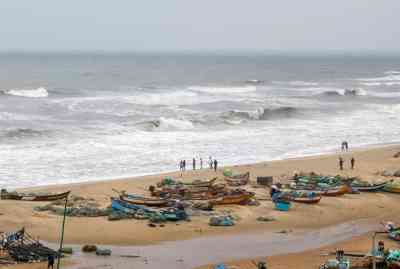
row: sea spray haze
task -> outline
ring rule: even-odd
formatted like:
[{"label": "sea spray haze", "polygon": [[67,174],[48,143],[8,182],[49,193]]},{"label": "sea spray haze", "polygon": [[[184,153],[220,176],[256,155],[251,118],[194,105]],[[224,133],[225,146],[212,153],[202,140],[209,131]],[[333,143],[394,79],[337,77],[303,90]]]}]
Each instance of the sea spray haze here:
[{"label": "sea spray haze", "polygon": [[245,163],[318,153],[334,149],[344,138],[354,145],[392,142],[398,141],[400,120],[400,57],[381,56],[276,56],[257,54],[237,56],[196,54],[43,54],[2,54],[0,78],[0,187],[14,187],[91,180],[172,170],[176,169],[178,160],[184,158],[216,156],[222,164]]}]

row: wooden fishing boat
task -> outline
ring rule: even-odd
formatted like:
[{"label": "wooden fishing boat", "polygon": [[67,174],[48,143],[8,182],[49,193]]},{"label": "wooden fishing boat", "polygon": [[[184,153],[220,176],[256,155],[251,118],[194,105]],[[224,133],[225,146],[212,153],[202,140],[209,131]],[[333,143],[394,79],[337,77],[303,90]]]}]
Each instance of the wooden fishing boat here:
[{"label": "wooden fishing boat", "polygon": [[393,240],[398,241],[400,241],[400,231],[398,230],[393,231],[389,232],[388,236]]},{"label": "wooden fishing boat", "polygon": [[[350,190],[350,189],[347,185],[343,185],[338,187],[337,187],[326,190],[321,192],[320,194],[324,196],[341,196],[349,192]],[[317,193],[318,195],[318,192]]]},{"label": "wooden fishing boat", "polygon": [[187,186],[200,187],[209,187],[213,185],[217,179],[218,178],[213,178],[213,179],[206,181],[196,180],[192,181],[194,182],[182,183]]},{"label": "wooden fishing boat", "polygon": [[386,268],[391,269],[400,269],[400,262],[398,261],[387,261],[387,265],[388,267]]},{"label": "wooden fishing boat", "polygon": [[383,183],[373,184],[365,184],[367,185],[353,183],[352,182],[351,187],[356,189],[359,191],[367,192],[371,192],[378,191],[384,189],[385,185],[389,182],[381,182]]},{"label": "wooden fishing boat", "polygon": [[70,193],[70,191],[65,192],[57,194],[50,194],[46,195],[36,194],[25,194],[14,192],[11,193],[6,191],[7,190],[2,190],[0,196],[2,200],[11,200],[32,201],[54,201],[64,199],[66,199]]},{"label": "wooden fishing boat", "polygon": [[400,193],[400,184],[398,183],[389,182],[384,186],[383,191],[393,193]]},{"label": "wooden fishing boat", "polygon": [[225,176],[225,180],[229,186],[242,186],[248,184],[248,183],[250,180],[250,172],[245,172],[247,173],[231,176],[232,177]]},{"label": "wooden fishing boat", "polygon": [[121,200],[131,204],[141,205],[155,207],[162,207],[167,205],[169,201],[167,199],[159,198],[153,198],[141,197],[130,195],[121,195],[120,198]]},{"label": "wooden fishing boat", "polygon": [[120,191],[113,189],[114,192],[118,193],[120,199],[128,203],[139,205],[149,206],[160,207],[165,206],[168,204],[169,200],[162,198],[145,197],[140,195],[137,195],[129,194],[124,191]]},{"label": "wooden fishing boat", "polygon": [[296,187],[296,190],[301,191],[310,191],[314,192],[318,195],[325,196],[331,196],[331,197],[344,195],[345,194],[349,192],[350,192],[350,188],[346,185],[340,185],[342,186],[334,187],[330,188],[326,190],[314,189],[297,189]]},{"label": "wooden fishing boat", "polygon": [[247,201],[255,195],[253,192],[242,192],[244,193],[232,194],[227,194],[219,197],[213,198],[215,199],[209,199],[216,205],[238,204],[241,204]]},{"label": "wooden fishing boat", "polygon": [[140,205],[132,204],[117,198],[111,197],[111,205],[112,209],[121,211],[128,214],[134,214],[136,211],[141,210],[145,212],[146,213],[152,213],[156,212],[142,205]]},{"label": "wooden fishing boat", "polygon": [[319,203],[322,198],[322,196],[318,195],[317,196],[309,197],[303,197],[287,196],[289,201],[300,203],[310,204],[314,204]]}]

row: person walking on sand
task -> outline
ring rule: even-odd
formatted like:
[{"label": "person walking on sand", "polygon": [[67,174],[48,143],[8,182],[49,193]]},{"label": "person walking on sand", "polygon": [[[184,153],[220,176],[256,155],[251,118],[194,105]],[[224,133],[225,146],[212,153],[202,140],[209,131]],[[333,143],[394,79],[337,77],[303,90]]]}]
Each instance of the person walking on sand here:
[{"label": "person walking on sand", "polygon": [[183,167],[183,171],[187,170],[186,169],[186,160],[184,160],[182,161]]},{"label": "person walking on sand", "polygon": [[179,163],[179,168],[182,173],[183,170],[183,162],[181,159]]},{"label": "person walking on sand", "polygon": [[355,161],[354,157],[352,157],[350,162],[351,164],[351,169],[353,170],[355,165]]},{"label": "person walking on sand", "polygon": [[209,156],[209,168],[212,169],[213,169],[213,163],[212,158],[213,157]]},{"label": "person walking on sand", "polygon": [[218,161],[215,159],[214,160],[214,171],[217,172]]},{"label": "person walking on sand", "polygon": [[339,157],[339,166],[340,170],[343,170],[343,166],[344,162],[342,157]]},{"label": "person walking on sand", "polygon": [[200,169],[203,169],[203,160],[204,159],[200,158]]},{"label": "person walking on sand", "polygon": [[193,170],[196,170],[196,160],[194,157],[192,161]]},{"label": "person walking on sand", "polygon": [[48,269],[51,269],[49,268],[53,269],[54,267],[54,257],[53,255],[49,255],[48,258]]}]

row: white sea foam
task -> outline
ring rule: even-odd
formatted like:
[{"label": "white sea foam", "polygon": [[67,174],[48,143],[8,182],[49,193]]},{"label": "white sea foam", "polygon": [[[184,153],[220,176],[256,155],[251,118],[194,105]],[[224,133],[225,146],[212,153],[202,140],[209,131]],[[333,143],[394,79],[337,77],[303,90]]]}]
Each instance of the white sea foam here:
[{"label": "white sea foam", "polygon": [[187,120],[182,119],[178,119],[161,117],[159,120],[159,125],[158,129],[163,131],[178,130],[190,130],[194,128],[194,126],[192,122]]},{"label": "white sea foam", "polygon": [[130,96],[125,98],[128,101],[132,103],[144,105],[176,105],[195,104],[199,103],[203,101],[196,93],[189,91],[172,91],[174,92],[162,93],[143,93],[139,95]]},{"label": "white sea foam", "polygon": [[384,72],[385,74],[392,75],[400,74],[400,71],[393,70],[389,70],[389,71]]},{"label": "white sea foam", "polygon": [[36,98],[41,98],[48,97],[49,93],[48,93],[47,89],[46,89],[42,87],[38,87],[40,88],[32,89],[15,89],[5,90],[3,91],[5,94],[23,97]]},{"label": "white sea foam", "polygon": [[395,86],[400,85],[400,81],[391,81],[389,82],[360,82],[361,85],[368,86]]},{"label": "white sea foam", "polygon": [[328,95],[332,95],[332,96],[336,95],[345,96],[363,96],[367,95],[367,93],[364,89],[360,88],[354,88],[352,89],[334,89],[322,92],[324,93],[322,94]]},{"label": "white sea foam", "polygon": [[203,86],[192,86],[188,88],[190,91],[214,94],[238,94],[252,92],[256,91],[258,89],[254,86],[234,87],[223,87]]},{"label": "white sea foam", "polygon": [[392,73],[386,76],[377,77],[371,78],[361,78],[357,79],[358,81],[367,82],[385,82],[400,81],[400,74],[396,73]]}]

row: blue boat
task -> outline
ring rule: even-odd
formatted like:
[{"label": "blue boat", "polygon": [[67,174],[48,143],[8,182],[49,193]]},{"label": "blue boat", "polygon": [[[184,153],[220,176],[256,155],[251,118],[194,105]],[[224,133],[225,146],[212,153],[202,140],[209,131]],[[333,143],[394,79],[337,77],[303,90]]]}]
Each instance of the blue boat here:
[{"label": "blue boat", "polygon": [[290,207],[291,207],[291,203],[287,201],[276,201],[275,204],[275,208],[280,211],[289,211]]},{"label": "blue boat", "polygon": [[146,213],[156,213],[156,212],[146,207],[141,205],[137,205],[129,203],[126,202],[120,199],[115,198],[111,198],[112,203],[111,204],[112,209],[116,210],[121,211],[128,214],[133,214],[137,212],[135,211],[141,210],[145,212]]}]

